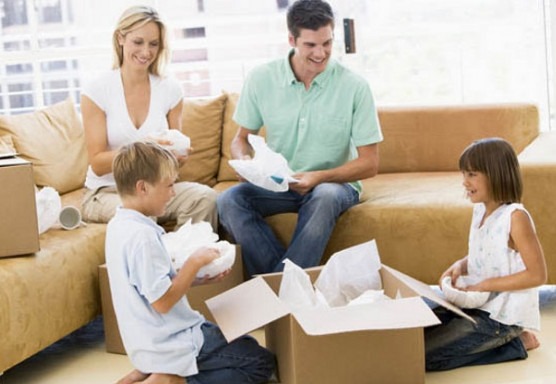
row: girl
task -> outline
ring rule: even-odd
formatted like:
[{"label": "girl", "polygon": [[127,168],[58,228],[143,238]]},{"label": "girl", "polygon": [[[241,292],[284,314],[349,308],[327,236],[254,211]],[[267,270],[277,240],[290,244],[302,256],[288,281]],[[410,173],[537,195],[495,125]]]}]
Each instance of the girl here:
[{"label": "girl", "polygon": [[442,324],[425,329],[426,370],[445,370],[467,365],[478,365],[527,358],[527,351],[541,345],[532,330],[540,330],[539,301],[537,287],[545,283],[547,278],[546,266],[542,249],[536,234],[532,219],[521,203],[522,183],[518,161],[515,152],[509,143],[499,138],[486,138],[475,142],[465,149],[459,160],[459,167],[463,174],[463,183],[468,197],[474,204],[469,240],[469,252],[467,256],[457,261],[443,273],[440,280],[449,275],[454,286],[461,275],[468,275],[478,282],[463,289],[470,291],[486,291],[491,293],[488,301],[478,308],[463,310],[476,320],[476,325],[441,307],[434,309]]}]

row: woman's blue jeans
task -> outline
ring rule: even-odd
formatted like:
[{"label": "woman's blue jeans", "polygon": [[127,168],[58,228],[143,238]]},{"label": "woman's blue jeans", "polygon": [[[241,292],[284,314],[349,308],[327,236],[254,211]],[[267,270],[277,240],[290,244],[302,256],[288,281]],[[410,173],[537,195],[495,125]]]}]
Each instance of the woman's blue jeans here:
[{"label": "woman's blue jeans", "polygon": [[[302,268],[312,267],[319,264],[330,236],[341,213],[359,202],[359,193],[348,184],[330,183],[319,184],[309,193],[302,195],[294,191],[272,192],[249,183],[243,182],[221,193],[217,200],[217,205],[220,223],[241,247],[245,267],[250,275],[283,271],[283,261],[287,258]],[[265,221],[264,217],[287,212],[297,212],[298,216],[296,228],[287,250],[277,238],[270,227]]]},{"label": "woman's blue jeans", "polygon": [[442,307],[438,307],[433,310],[443,324],[425,328],[426,370],[431,371],[447,370],[463,366],[490,364],[501,362],[527,358],[528,354],[519,336],[523,330],[520,326],[509,326],[490,319],[489,313],[478,309],[462,309],[478,323],[476,324]]},{"label": "woman's blue jeans", "polygon": [[276,362],[274,354],[259,345],[255,339],[249,336],[245,336],[228,343],[217,326],[209,322],[202,324],[204,343],[197,358],[198,374],[186,378],[188,384],[220,384],[224,383],[231,384],[262,383],[267,383],[269,379],[276,370]]}]

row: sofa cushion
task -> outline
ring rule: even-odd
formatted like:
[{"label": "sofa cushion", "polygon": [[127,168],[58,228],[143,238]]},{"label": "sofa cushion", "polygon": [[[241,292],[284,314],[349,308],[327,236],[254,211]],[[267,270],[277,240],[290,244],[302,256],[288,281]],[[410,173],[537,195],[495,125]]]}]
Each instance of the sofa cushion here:
[{"label": "sofa cushion", "polygon": [[228,95],[224,112],[224,116],[222,136],[222,144],[220,161],[217,179],[218,182],[236,180],[237,182],[237,177],[235,172],[228,163],[231,158],[231,148],[230,148],[232,140],[240,126],[232,120],[232,118],[239,98],[239,93],[229,93]]},{"label": "sofa cushion", "polygon": [[11,116],[0,116],[0,136],[6,134],[11,136],[16,150],[22,158],[32,162],[35,182],[38,186],[49,186],[62,193],[74,190],[83,186],[87,165],[87,159],[83,127],[77,113],[72,98],[63,101],[34,112]]},{"label": "sofa cushion", "polygon": [[[379,173],[406,172],[458,171],[458,157],[465,148],[475,140],[486,137],[498,136],[509,141],[518,154],[538,135],[539,127],[537,107],[531,104],[502,104],[498,105],[425,107],[391,107],[379,109],[379,117],[385,140],[379,145],[380,151]],[[423,143],[432,143],[424,146]]]},{"label": "sofa cushion", "polygon": [[220,96],[204,100],[184,100],[184,106],[182,122],[182,132],[190,137],[193,151],[186,163],[180,170],[179,177],[181,181],[194,181],[213,186],[216,182],[220,159],[220,152],[222,137],[222,131],[224,108],[226,103],[227,95],[223,94]]}]

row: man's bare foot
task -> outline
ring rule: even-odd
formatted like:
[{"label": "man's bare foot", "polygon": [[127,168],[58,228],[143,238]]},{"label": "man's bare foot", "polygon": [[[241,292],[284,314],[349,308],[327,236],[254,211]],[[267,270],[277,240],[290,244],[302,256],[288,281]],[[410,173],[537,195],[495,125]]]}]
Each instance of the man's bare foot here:
[{"label": "man's bare foot", "polygon": [[184,378],[176,375],[164,374],[159,374],[153,373],[145,380],[141,383],[148,384],[186,384],[186,382]]},{"label": "man's bare foot", "polygon": [[539,347],[540,343],[535,333],[525,330],[520,334],[520,338],[526,350],[531,350]]},{"label": "man's bare foot", "polygon": [[145,374],[135,369],[117,382],[117,384],[132,384],[142,382],[150,375],[146,374]]}]

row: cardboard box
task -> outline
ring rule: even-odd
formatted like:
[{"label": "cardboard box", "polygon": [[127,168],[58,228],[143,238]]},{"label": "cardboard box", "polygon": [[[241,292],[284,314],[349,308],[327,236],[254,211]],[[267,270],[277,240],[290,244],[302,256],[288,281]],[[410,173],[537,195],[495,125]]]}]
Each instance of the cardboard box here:
[{"label": "cardboard box", "polygon": [[[441,298],[429,286],[383,264],[380,273],[385,294],[395,300],[387,300],[369,304],[329,308],[311,308],[292,312],[277,296],[282,274],[261,275],[206,301],[208,306],[228,341],[261,327],[265,327],[266,346],[277,355],[280,384],[341,383],[360,384],[379,383],[425,383],[424,327],[441,323],[421,297],[426,297],[469,319],[463,312]],[[314,283],[322,267],[306,270]]]},{"label": "cardboard box", "polygon": [[[198,310],[209,321],[214,322],[214,318],[208,309],[205,303],[206,300],[242,283],[244,280],[244,270],[241,255],[240,247],[236,245],[236,258],[230,274],[222,281],[218,283],[196,286],[191,288],[187,295],[188,300],[192,308]],[[105,263],[99,267],[99,280],[105,337],[106,351],[111,353],[126,354],[121,338],[111,296],[108,275]]]},{"label": "cardboard box", "polygon": [[25,160],[16,157],[0,158],[0,257],[5,257],[32,254],[40,249],[33,173],[31,163]]}]

